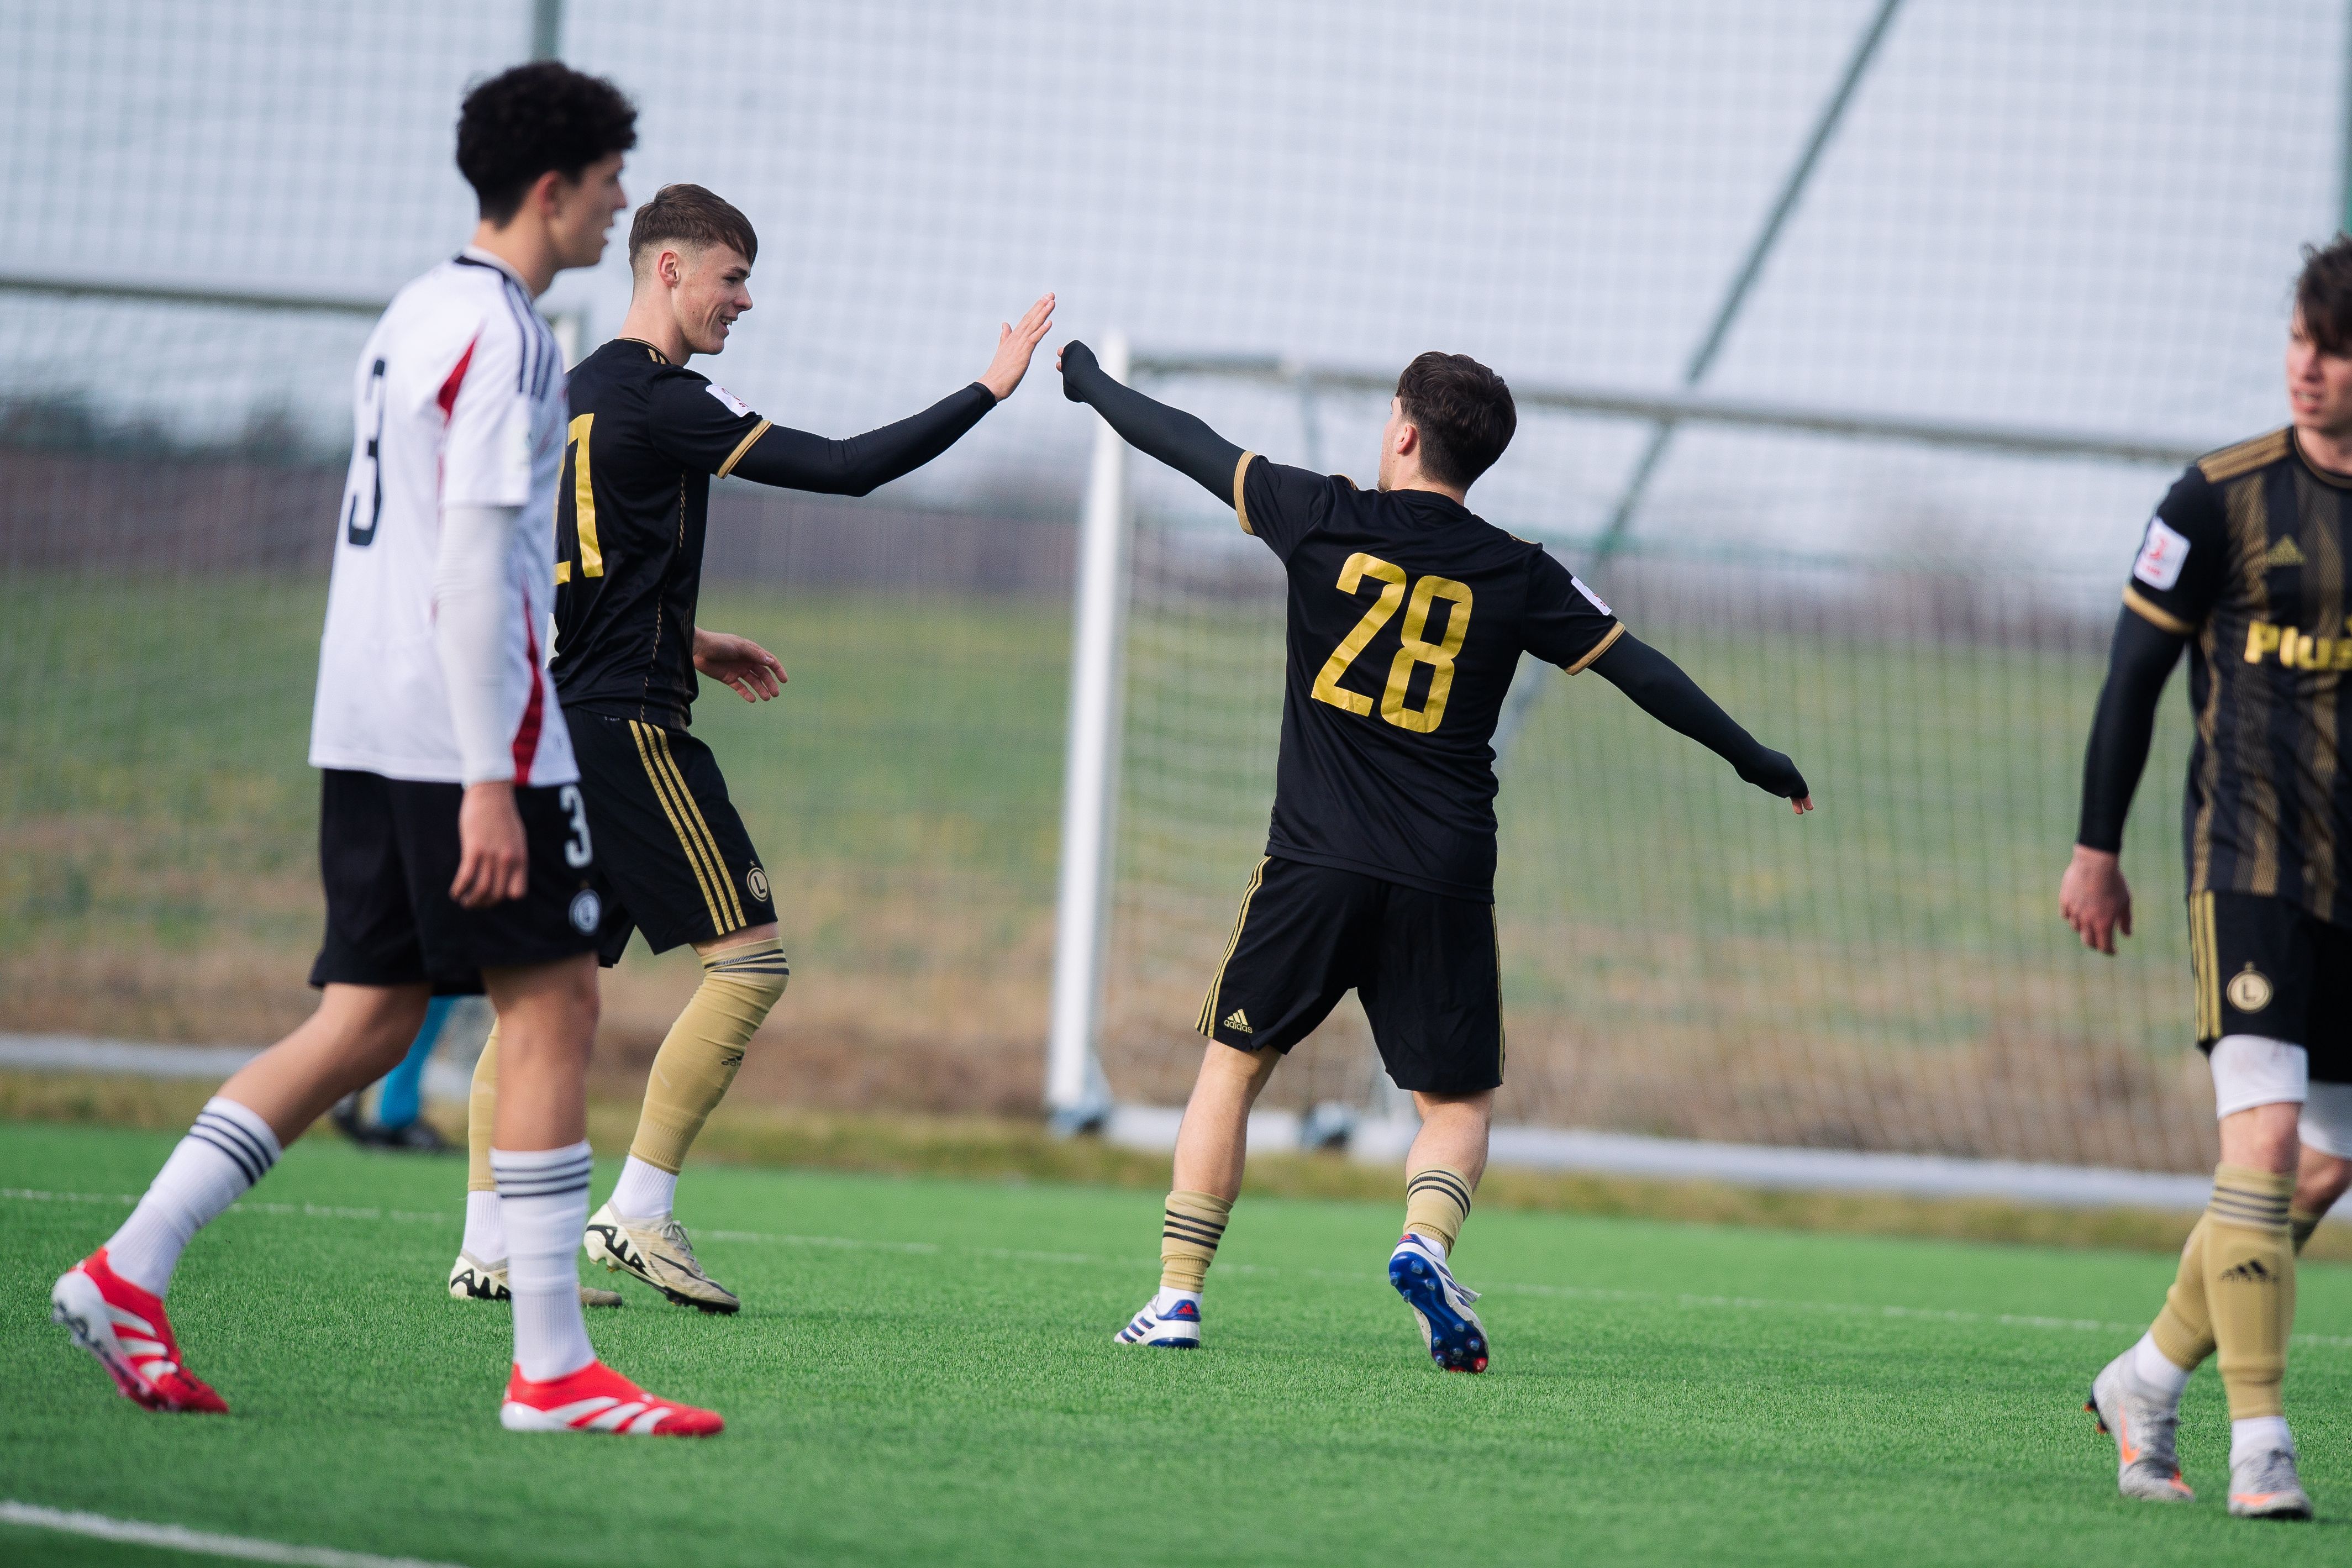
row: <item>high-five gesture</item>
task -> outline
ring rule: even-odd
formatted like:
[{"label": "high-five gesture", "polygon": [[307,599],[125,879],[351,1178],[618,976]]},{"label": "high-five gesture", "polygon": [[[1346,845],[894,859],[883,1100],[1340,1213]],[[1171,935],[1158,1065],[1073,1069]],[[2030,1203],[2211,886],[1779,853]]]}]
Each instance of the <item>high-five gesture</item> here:
[{"label": "high-five gesture", "polygon": [[978,379],[1000,402],[1011,395],[1024,376],[1036,346],[1052,328],[1055,296],[1050,292],[1036,301],[1017,323],[1002,325],[996,353],[986,371]]}]

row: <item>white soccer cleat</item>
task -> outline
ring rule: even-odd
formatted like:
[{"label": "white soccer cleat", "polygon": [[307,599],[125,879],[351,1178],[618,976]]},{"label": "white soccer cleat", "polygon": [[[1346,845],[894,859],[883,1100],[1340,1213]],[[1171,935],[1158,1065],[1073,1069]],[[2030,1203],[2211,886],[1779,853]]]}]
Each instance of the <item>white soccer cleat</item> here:
[{"label": "white soccer cleat", "polygon": [[2135,1352],[2129,1347],[2096,1375],[2085,1408],[2095,1415],[2099,1432],[2115,1438],[2118,1458],[2118,1489],[2126,1497],[2152,1501],[2194,1501],[2194,1493],[2180,1477],[2175,1447],[2177,1404],[2147,1392],[2131,1366]]},{"label": "white soccer cleat", "polygon": [[[448,1276],[449,1296],[457,1300],[510,1301],[507,1261],[488,1264],[462,1249]],[[581,1285],[578,1295],[583,1308],[618,1308],[625,1304],[621,1293]]]},{"label": "white soccer cleat", "polygon": [[589,1219],[583,1243],[591,1259],[604,1263],[608,1269],[626,1273],[667,1297],[673,1302],[712,1313],[731,1314],[740,1310],[740,1299],[704,1273],[683,1227],[673,1217],[655,1223],[619,1216],[609,1201]]},{"label": "white soccer cleat", "polygon": [[1479,1296],[1456,1283],[1443,1256],[1419,1235],[1407,1231],[1393,1250],[1389,1264],[1389,1280],[1413,1312],[1431,1359],[1441,1370],[1478,1373],[1488,1368],[1490,1348],[1486,1329],[1471,1305]]},{"label": "white soccer cleat", "polygon": [[1198,1300],[1188,1296],[1178,1299],[1162,1310],[1160,1297],[1157,1294],[1115,1337],[1116,1343],[1171,1348],[1199,1349],[1201,1342],[1201,1313]]},{"label": "white soccer cleat", "polygon": [[723,1419],[714,1412],[656,1398],[600,1362],[561,1378],[533,1382],[524,1377],[519,1365],[513,1368],[500,1413],[501,1425],[509,1431],[601,1433],[613,1435],[698,1436],[715,1435],[723,1430]]},{"label": "white soccer cleat", "polygon": [[2310,1520],[2314,1511],[2312,1502],[2300,1483],[2294,1450],[2287,1448],[2256,1452],[2231,1465],[2228,1511],[2234,1517],[2290,1520]]}]

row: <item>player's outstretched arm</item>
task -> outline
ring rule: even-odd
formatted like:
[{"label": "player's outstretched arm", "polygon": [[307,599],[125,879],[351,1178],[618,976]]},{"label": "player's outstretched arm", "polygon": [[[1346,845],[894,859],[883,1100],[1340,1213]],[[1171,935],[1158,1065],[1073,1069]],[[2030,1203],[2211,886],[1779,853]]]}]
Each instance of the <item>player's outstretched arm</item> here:
[{"label": "player's outstretched arm", "polygon": [[1066,344],[1057,360],[1066,397],[1094,406],[1124,441],[1196,481],[1227,505],[1233,504],[1235,470],[1244,452],[1195,416],[1158,402],[1118,382],[1103,370],[1092,351],[1080,341]]},{"label": "player's outstretched arm", "polygon": [[2077,842],[2061,884],[2061,912],[2086,947],[2113,955],[2116,933],[2132,934],[2130,891],[2118,864],[2123,826],[2149,752],[2160,696],[2187,638],[2159,627],[2127,607],[2119,614],[2107,678],[2098,701],[2086,755]]},{"label": "player's outstretched arm", "polygon": [[1002,324],[996,353],[980,378],[914,416],[848,439],[835,440],[781,426],[769,426],[719,471],[756,482],[820,493],[861,496],[931,461],[949,448],[1020,384],[1041,338],[1051,329],[1055,295],[1041,298],[1017,323]]},{"label": "player's outstretched arm", "polygon": [[1667,657],[1629,634],[1622,635],[1590,666],[1655,720],[1716,752],[1733,766],[1740,778],[1769,794],[1790,800],[1799,816],[1814,809],[1808,785],[1790,758],[1755,741]]}]

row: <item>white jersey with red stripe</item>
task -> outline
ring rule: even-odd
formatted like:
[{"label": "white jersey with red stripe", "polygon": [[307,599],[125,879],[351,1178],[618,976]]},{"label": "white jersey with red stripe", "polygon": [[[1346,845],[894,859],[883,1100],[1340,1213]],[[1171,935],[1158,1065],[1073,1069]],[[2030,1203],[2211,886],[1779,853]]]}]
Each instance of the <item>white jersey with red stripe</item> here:
[{"label": "white jersey with red stripe", "polygon": [[446,507],[521,507],[523,515],[506,571],[511,604],[501,686],[518,786],[576,782],[572,747],[542,655],[553,595],[553,503],[568,420],[562,355],[519,277],[495,258],[472,247],[404,287],[373,330],[356,366],[354,447],[339,518],[313,720],[310,764],[411,781],[464,783],[464,765],[435,641],[435,574]]}]

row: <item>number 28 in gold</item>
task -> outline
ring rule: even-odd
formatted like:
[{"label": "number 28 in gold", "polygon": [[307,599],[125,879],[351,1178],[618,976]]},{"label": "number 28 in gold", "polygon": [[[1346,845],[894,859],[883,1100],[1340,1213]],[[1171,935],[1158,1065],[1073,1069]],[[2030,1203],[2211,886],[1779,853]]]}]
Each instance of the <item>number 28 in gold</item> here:
[{"label": "number 28 in gold", "polygon": [[[1373,699],[1340,686],[1339,681],[1370,641],[1395,615],[1400,604],[1407,604],[1400,649],[1392,660],[1388,681],[1378,704],[1381,715],[1388,723],[1420,734],[1434,731],[1442,721],[1450,695],[1456,656],[1466,636],[1473,603],[1471,588],[1460,582],[1431,574],[1412,584],[1408,605],[1406,571],[1391,563],[1360,552],[1347,560],[1337,583],[1339,592],[1355,596],[1367,576],[1381,584],[1378,599],[1333,651],[1317,677],[1310,693],[1315,699],[1363,717],[1371,714]],[[1423,663],[1431,667],[1431,680],[1422,707],[1417,710],[1405,705],[1413,668]],[[1437,599],[1452,601],[1442,639],[1434,644],[1425,640],[1429,614]]]}]

